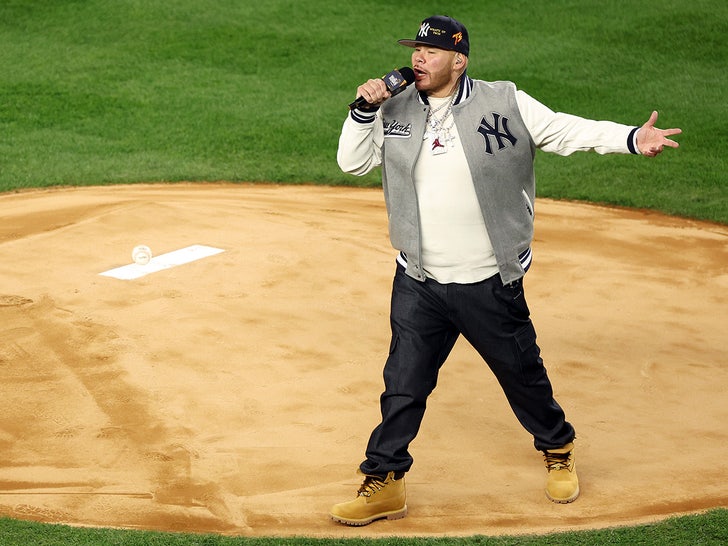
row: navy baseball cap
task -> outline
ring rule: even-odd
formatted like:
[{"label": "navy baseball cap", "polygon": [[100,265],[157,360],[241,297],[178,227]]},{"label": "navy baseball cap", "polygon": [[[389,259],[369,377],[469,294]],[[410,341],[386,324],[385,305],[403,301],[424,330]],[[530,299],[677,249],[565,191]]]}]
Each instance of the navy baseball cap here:
[{"label": "navy baseball cap", "polygon": [[456,51],[469,57],[469,38],[467,30],[463,24],[456,20],[447,16],[436,15],[423,20],[418,31],[416,38],[412,40],[404,39],[398,41],[399,44],[409,47],[416,47],[420,44],[430,45],[442,49]]}]

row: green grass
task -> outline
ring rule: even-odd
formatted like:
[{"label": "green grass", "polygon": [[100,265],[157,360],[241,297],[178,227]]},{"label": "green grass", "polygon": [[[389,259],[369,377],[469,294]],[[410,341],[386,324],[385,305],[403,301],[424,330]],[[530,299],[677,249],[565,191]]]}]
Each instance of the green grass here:
[{"label": "green grass", "polygon": [[408,2],[318,0],[216,1],[206,0],[5,0],[0,6],[0,192],[27,187],[149,181],[211,180],[378,185],[378,171],[361,179],[341,174],[334,159],[339,129],[358,83],[409,62],[409,50],[396,44],[398,38],[414,36],[420,19],[434,12],[448,12],[468,23],[472,45],[470,74],[483,79],[509,79],[555,110],[638,125],[645,121],[653,108],[661,112],[659,127],[681,126],[681,150],[669,150],[657,159],[581,154],[565,158],[540,153],[537,161],[538,195],[658,209],[673,214],[728,223],[726,168],[728,102],[725,98],[728,43],[728,3],[721,0],[601,1],[597,10],[589,1],[558,0],[546,4],[523,0],[508,1]]},{"label": "green grass", "polygon": [[[639,125],[657,108],[661,127],[681,126],[680,150],[669,150],[656,159],[580,154],[565,158],[540,153],[537,159],[538,195],[654,209],[677,215],[728,223],[726,67],[728,63],[728,4],[723,0],[603,1],[553,0],[391,2],[371,0],[267,0],[263,2],[236,0],[2,0],[0,12],[0,191],[57,185],[89,185],[161,181],[250,181],[378,186],[378,171],[359,179],[341,174],[336,165],[335,152],[341,124],[358,83],[409,63],[409,51],[396,44],[396,39],[413,36],[422,17],[445,12],[466,22],[472,36],[470,75],[487,80],[508,79],[555,110]],[[387,539],[386,544],[719,544],[728,540],[728,511],[719,510],[648,526],[529,538]],[[0,544],[181,544],[274,544],[275,540],[83,529],[0,519]],[[343,541],[299,539],[294,544],[335,544]],[[351,540],[347,544],[377,544],[381,541]]]},{"label": "green grass", "polygon": [[68,526],[43,524],[5,519],[0,519],[0,538],[2,546],[49,546],[53,545],[96,546],[122,545],[127,546],[271,546],[283,544],[294,546],[443,546],[447,545],[468,546],[567,546],[609,544],[624,545],[695,546],[724,545],[728,539],[728,510],[713,510],[704,514],[671,518],[658,523],[629,528],[615,528],[590,531],[561,533],[542,536],[493,537],[479,536],[456,538],[404,538],[390,537],[379,539],[319,539],[299,537],[291,538],[259,538],[225,537],[217,535],[199,535],[103,529],[80,529]]}]

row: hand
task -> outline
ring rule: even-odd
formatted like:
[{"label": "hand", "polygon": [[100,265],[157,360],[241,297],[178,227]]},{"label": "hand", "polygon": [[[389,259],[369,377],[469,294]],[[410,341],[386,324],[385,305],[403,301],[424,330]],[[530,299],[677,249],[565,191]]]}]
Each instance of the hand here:
[{"label": "hand", "polygon": [[357,88],[357,97],[362,97],[366,100],[368,104],[375,106],[380,104],[392,96],[385,83],[382,79],[371,79],[366,82]]},{"label": "hand", "polygon": [[636,145],[642,155],[649,157],[654,157],[663,151],[665,146],[675,148],[680,147],[678,143],[665,137],[681,134],[681,129],[675,128],[664,130],[654,127],[658,117],[657,111],[653,111],[648,121],[638,130],[636,138]]}]

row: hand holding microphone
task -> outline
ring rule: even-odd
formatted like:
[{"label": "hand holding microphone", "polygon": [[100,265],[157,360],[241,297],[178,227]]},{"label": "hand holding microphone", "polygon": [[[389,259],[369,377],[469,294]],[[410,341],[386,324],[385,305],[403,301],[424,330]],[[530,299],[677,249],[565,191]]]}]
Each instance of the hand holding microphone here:
[{"label": "hand holding microphone", "polygon": [[415,76],[413,70],[408,67],[403,67],[398,70],[391,71],[380,79],[371,79],[357,88],[358,99],[348,105],[350,110],[369,106],[374,106],[399,93],[415,80]]}]

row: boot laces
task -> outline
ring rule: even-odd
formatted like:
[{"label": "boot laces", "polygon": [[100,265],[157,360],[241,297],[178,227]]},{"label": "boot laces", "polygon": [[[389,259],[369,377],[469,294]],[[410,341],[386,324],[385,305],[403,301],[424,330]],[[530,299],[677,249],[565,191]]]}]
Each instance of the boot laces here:
[{"label": "boot laces", "polygon": [[363,482],[358,491],[358,496],[370,497],[383,489],[389,482],[380,478],[373,476],[366,476]]},{"label": "boot laces", "polygon": [[546,467],[549,472],[552,471],[565,469],[569,471],[571,460],[571,452],[561,453],[557,453],[545,451],[544,456]]}]

